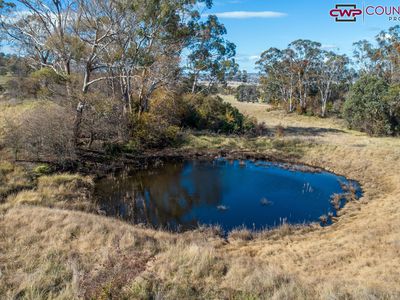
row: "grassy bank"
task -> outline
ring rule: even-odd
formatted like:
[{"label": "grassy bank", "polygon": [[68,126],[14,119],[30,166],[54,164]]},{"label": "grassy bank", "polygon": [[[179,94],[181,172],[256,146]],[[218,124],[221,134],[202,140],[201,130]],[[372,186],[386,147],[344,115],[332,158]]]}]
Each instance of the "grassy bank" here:
[{"label": "grassy bank", "polygon": [[337,223],[325,228],[298,228],[287,226],[268,232],[253,234],[237,231],[226,240],[220,237],[217,230],[200,230],[177,235],[133,226],[105,217],[71,210],[66,204],[81,199],[81,204],[87,200],[85,194],[70,194],[78,185],[90,190],[90,179],[78,179],[72,175],[61,175],[61,179],[48,176],[38,180],[36,189],[7,197],[8,208],[2,211],[0,222],[0,294],[6,298],[35,299],[51,298],[66,299],[90,298],[105,299],[147,299],[151,297],[161,299],[394,299],[400,298],[400,193],[400,140],[393,138],[373,138],[346,129],[340,120],[287,115],[280,111],[271,111],[269,106],[237,103],[230,99],[240,110],[256,116],[270,127],[271,137],[253,139],[212,135],[191,135],[183,149],[237,149],[282,155],[289,152],[300,162],[324,168],[360,182],[364,192],[360,201],[349,203],[342,211]]},{"label": "grassy bank", "polygon": [[23,168],[15,165],[7,161],[0,161],[0,202],[4,200],[9,194],[15,193],[24,189],[32,188],[33,186],[32,178],[29,175]]}]

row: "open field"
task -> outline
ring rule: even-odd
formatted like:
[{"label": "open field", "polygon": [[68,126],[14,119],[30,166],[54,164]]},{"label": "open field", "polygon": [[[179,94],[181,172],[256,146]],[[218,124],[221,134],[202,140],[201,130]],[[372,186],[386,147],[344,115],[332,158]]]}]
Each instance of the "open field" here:
[{"label": "open field", "polygon": [[[179,235],[132,226],[119,221],[87,213],[58,209],[69,206],[53,204],[49,199],[52,195],[48,189],[52,179],[42,180],[42,189],[10,197],[0,210],[0,293],[5,299],[82,298],[115,299],[148,299],[150,295],[157,299],[400,299],[400,138],[372,138],[358,132],[347,130],[341,120],[288,115],[262,104],[237,103],[231,98],[226,98],[243,112],[252,115],[265,122],[273,133],[279,124],[284,129],[278,140],[290,145],[290,150],[298,154],[296,161],[321,167],[360,182],[365,193],[358,202],[351,202],[342,211],[338,222],[329,227],[293,228],[287,225],[273,231],[251,235],[245,232],[233,235],[227,240],[219,237],[216,230],[200,230]],[[279,152],[272,137],[249,140],[244,138],[209,136],[195,136],[186,147],[218,148],[225,147],[262,152]],[[41,206],[41,200],[35,200],[32,207],[25,198],[29,193],[46,194],[46,203],[52,203],[53,208]],[[58,187],[64,194],[66,188]],[[57,199],[57,203],[69,200]]]}]

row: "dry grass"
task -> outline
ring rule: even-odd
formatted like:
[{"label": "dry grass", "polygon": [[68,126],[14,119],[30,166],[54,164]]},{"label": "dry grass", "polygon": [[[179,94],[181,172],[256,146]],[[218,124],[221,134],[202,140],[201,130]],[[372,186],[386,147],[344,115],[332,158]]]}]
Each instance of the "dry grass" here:
[{"label": "dry grass", "polygon": [[229,241],[236,241],[234,240],[243,241],[249,241],[253,239],[254,237],[254,235],[252,231],[244,227],[238,227],[240,228],[236,228],[230,231],[228,237]]},{"label": "dry grass", "polygon": [[[178,235],[135,227],[110,219],[80,212],[33,206],[16,205],[4,212],[0,219],[0,293],[7,300],[17,296],[22,299],[64,298],[133,299],[282,299],[400,299],[400,140],[393,138],[373,138],[345,129],[339,120],[312,118],[294,115],[286,116],[280,111],[260,110],[260,104],[233,103],[242,110],[255,114],[271,128],[280,124],[284,127],[284,137],[277,139],[264,138],[249,140],[242,138],[203,136],[193,136],[193,143],[212,148],[226,147],[256,150],[261,153],[295,151],[299,162],[322,167],[360,182],[365,193],[359,201],[351,201],[340,212],[341,216],[334,225],[322,228],[285,225],[275,230],[252,234],[252,239],[248,238],[248,233],[238,231],[225,240],[214,230],[191,232]],[[53,185],[43,180],[43,186]]]},{"label": "dry grass", "polygon": [[6,196],[14,192],[17,192],[23,189],[32,187],[33,185],[32,181],[30,177],[24,169],[6,161],[0,161],[0,204]]},{"label": "dry grass", "polygon": [[88,176],[83,176],[74,174],[63,173],[49,176],[42,176],[38,178],[37,186],[35,189],[23,191],[8,197],[6,203],[14,205],[36,205],[60,208],[81,210],[88,211],[95,211],[95,205],[90,198],[93,193],[94,185],[93,179]]},{"label": "dry grass", "polygon": [[[0,281],[0,293],[3,299],[46,299],[50,298],[69,299],[87,296],[99,296],[104,292],[112,292],[114,288],[108,288],[110,284],[115,284],[115,288],[133,279],[135,274],[144,268],[146,262],[152,254],[167,246],[171,239],[168,234],[151,230],[139,229],[117,221],[79,212],[74,212],[48,208],[19,206],[11,209],[0,219],[0,263],[2,275]],[[140,262],[137,266],[134,262]]]},{"label": "dry grass", "polygon": [[189,150],[196,149],[205,151],[208,150],[218,150],[223,149],[227,151],[237,152],[238,151],[244,152],[248,151],[248,152],[273,155],[273,157],[277,157],[289,159],[294,159],[302,157],[304,152],[313,146],[314,140],[310,138],[299,139],[293,136],[286,138],[274,138],[268,137],[248,138],[241,136],[218,136],[203,134],[186,134],[185,143],[179,150]]},{"label": "dry grass", "polygon": [[36,107],[41,106],[49,105],[52,103],[47,101],[31,100],[33,101],[25,101],[18,104],[6,102],[0,102],[0,143],[5,129],[6,123],[10,120],[14,120],[28,111]]}]

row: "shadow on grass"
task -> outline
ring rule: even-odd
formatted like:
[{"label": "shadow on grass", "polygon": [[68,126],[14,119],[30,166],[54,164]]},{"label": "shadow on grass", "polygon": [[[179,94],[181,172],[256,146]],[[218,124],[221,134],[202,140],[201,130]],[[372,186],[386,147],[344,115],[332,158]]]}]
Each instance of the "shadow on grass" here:
[{"label": "shadow on grass", "polygon": [[322,136],[326,134],[330,134],[334,133],[337,134],[341,133],[345,133],[345,131],[339,129],[331,128],[311,127],[299,127],[289,126],[284,128],[285,135],[309,136]]}]

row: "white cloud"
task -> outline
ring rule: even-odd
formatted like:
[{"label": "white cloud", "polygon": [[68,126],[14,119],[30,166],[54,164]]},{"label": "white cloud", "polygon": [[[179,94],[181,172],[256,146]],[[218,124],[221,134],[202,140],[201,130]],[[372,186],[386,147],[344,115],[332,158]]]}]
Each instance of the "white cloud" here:
[{"label": "white cloud", "polygon": [[249,60],[256,60],[260,59],[260,56],[258,55],[251,55],[250,57],[249,55]]},{"label": "white cloud", "polygon": [[[229,12],[226,12],[214,13],[217,17],[222,18],[238,19],[257,18],[277,18],[286,17],[287,15],[286,13],[271,11],[233,11]],[[207,14],[203,16],[207,16],[211,14]]]},{"label": "white cloud", "polygon": [[250,55],[246,54],[237,54],[236,56],[236,60],[242,62],[253,62],[257,61],[260,57],[259,55],[253,55],[255,54]]},{"label": "white cloud", "polygon": [[340,48],[336,45],[332,44],[324,44],[320,47],[325,50],[331,50],[338,49]]}]

